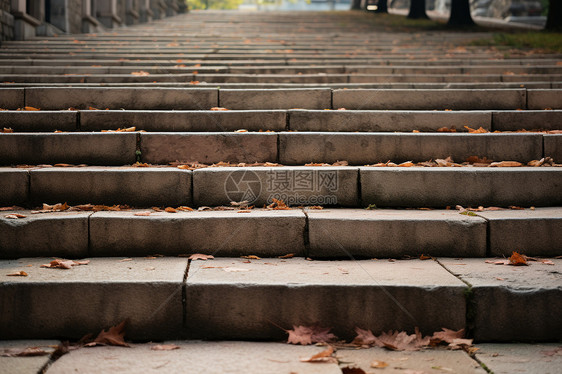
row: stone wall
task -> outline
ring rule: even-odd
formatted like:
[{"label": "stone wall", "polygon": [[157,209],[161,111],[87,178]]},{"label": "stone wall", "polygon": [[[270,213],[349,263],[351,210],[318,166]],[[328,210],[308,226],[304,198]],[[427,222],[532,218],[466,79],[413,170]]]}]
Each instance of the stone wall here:
[{"label": "stone wall", "polygon": [[68,4],[69,10],[68,12],[69,30],[70,33],[80,33],[82,29],[82,0],[68,0]]},{"label": "stone wall", "polygon": [[14,34],[14,18],[10,12],[11,8],[11,4],[10,0],[0,0],[0,41],[9,40],[13,40]]}]

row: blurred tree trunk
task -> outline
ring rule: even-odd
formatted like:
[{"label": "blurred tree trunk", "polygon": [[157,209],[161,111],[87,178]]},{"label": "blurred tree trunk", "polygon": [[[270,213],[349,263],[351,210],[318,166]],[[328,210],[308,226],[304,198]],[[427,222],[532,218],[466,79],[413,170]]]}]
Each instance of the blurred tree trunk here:
[{"label": "blurred tree trunk", "polygon": [[558,0],[549,0],[549,7],[546,26],[545,25],[545,29],[551,31],[562,31],[562,1]]},{"label": "blurred tree trunk", "polygon": [[388,1],[386,0],[379,0],[378,3],[378,7],[375,12],[378,13],[388,13]]},{"label": "blurred tree trunk", "polygon": [[424,18],[427,19],[429,18],[426,13],[425,6],[425,0],[411,0],[410,9],[407,18],[416,19],[420,19]]},{"label": "blurred tree trunk", "polygon": [[448,21],[448,25],[453,26],[471,26],[475,24],[471,16],[470,9],[469,0],[451,0],[451,12],[450,17]]},{"label": "blurred tree trunk", "polygon": [[361,9],[361,0],[352,0],[351,5],[351,9],[353,10],[357,10]]}]

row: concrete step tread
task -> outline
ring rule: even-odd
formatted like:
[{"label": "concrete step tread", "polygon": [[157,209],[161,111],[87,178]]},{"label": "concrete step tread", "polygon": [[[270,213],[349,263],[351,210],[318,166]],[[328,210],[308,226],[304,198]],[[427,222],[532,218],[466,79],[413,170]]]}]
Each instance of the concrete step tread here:
[{"label": "concrete step tread", "polygon": [[[485,370],[465,352],[436,349],[420,351],[391,351],[376,347],[362,350],[338,348],[335,355],[340,362],[339,367],[336,363],[313,364],[300,361],[322,351],[325,347],[291,345],[277,342],[257,342],[235,341],[208,342],[193,340],[181,340],[158,343],[133,344],[131,349],[110,346],[75,350],[51,363],[50,356],[30,357],[0,357],[1,365],[13,372],[28,374],[36,373],[48,363],[47,373],[69,373],[73,372],[90,373],[104,372],[137,373],[141,371],[149,373],[168,373],[172,371],[184,371],[188,367],[198,372],[215,373],[244,372],[279,373],[296,372],[305,374],[320,373],[341,374],[343,368],[358,367],[368,373],[372,368],[371,363],[375,360],[389,365],[384,368],[385,373],[399,374],[407,370],[428,371],[449,369],[460,374],[484,374]],[[499,344],[484,343],[475,345],[478,350],[475,357],[492,372],[506,374],[513,372],[524,373],[555,373],[562,360],[556,353],[560,348],[556,343],[529,344],[519,343],[507,343]],[[23,349],[30,347],[38,347],[50,353],[59,341],[49,340],[16,341],[0,341],[0,348]],[[161,344],[179,347],[169,351],[155,351],[154,347]]]},{"label": "concrete step tread", "polygon": [[[466,305],[465,294],[469,294],[474,336],[479,341],[524,339],[539,340],[554,339],[562,324],[556,316],[560,308],[562,259],[550,259],[551,264],[534,262],[529,266],[496,265],[480,258],[439,258],[435,261],[406,260],[310,261],[301,258],[252,260],[236,258],[217,258],[213,260],[188,262],[186,258],[153,257],[128,259],[113,257],[109,258],[91,258],[89,264],[72,266],[69,270],[41,268],[52,258],[26,258],[0,261],[0,291],[4,299],[14,299],[0,316],[3,339],[63,336],[78,339],[87,332],[98,331],[126,318],[130,320],[130,339],[170,339],[182,337],[214,339],[282,339],[287,335],[276,326],[309,325],[315,323],[332,327],[335,334],[343,339],[352,339],[354,327],[360,326],[376,333],[393,329],[411,331],[417,325],[425,335],[446,327],[457,330],[466,326]],[[521,328],[511,330],[501,327],[506,323],[517,323]],[[12,277],[6,275],[24,270],[27,276]],[[63,296],[65,304],[46,302]],[[520,306],[514,310],[509,306],[516,302]]]},{"label": "concrete step tread", "polygon": [[5,210],[0,213],[0,258],[14,258],[25,256],[59,256],[77,258],[87,256],[132,256],[151,255],[157,247],[160,254],[179,255],[202,251],[218,257],[255,255],[261,257],[275,257],[287,255],[321,258],[380,258],[428,255],[436,256],[483,257],[488,255],[509,256],[515,251],[532,256],[559,256],[562,239],[562,207],[526,208],[481,211],[380,209],[294,208],[287,210],[269,210],[261,208],[217,207],[191,211],[181,210],[186,208],[168,207],[169,212],[150,209],[113,208],[121,211],[92,211],[110,208],[89,206],[84,208],[74,207],[64,211],[39,213],[35,210]]}]

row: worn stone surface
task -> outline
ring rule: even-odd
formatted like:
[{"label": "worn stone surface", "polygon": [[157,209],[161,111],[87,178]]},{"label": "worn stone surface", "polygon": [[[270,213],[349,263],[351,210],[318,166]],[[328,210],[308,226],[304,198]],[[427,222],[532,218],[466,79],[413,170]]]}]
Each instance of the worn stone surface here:
[{"label": "worn stone surface", "polygon": [[26,105],[42,109],[62,110],[72,107],[79,109],[87,109],[91,107],[99,109],[150,109],[187,110],[191,109],[202,110],[207,110],[218,105],[218,89],[149,88],[82,88],[68,87],[62,88],[50,87],[48,88],[26,88]]},{"label": "worn stone surface", "polygon": [[154,131],[186,132],[191,131],[197,132],[210,131],[235,131],[241,129],[245,129],[249,131],[269,130],[274,131],[283,131],[286,127],[286,112],[279,110],[260,111],[256,110],[232,111],[203,111],[80,111],[80,122],[82,131],[97,131],[110,128],[114,129],[135,126],[137,130]]},{"label": "worn stone surface", "polygon": [[444,134],[400,133],[338,133],[322,132],[300,133],[287,132],[279,134],[279,153],[280,163],[289,165],[294,164],[303,164],[311,162],[323,162],[332,163],[342,160],[346,160],[352,165],[362,165],[388,161],[399,162],[412,161],[416,162],[427,161],[431,159],[444,159],[450,156],[457,162],[464,162],[468,157],[476,155],[494,160],[510,160],[526,162],[542,158],[542,136],[537,134],[532,135],[524,134],[458,134],[448,133]]},{"label": "worn stone surface", "polygon": [[3,191],[0,195],[0,204],[4,206],[18,205],[19,204],[23,205],[29,200],[29,174],[27,170],[4,167],[0,167],[0,191]]},{"label": "worn stone surface", "polygon": [[0,91],[0,108],[5,109],[16,109],[25,107],[24,98],[24,88],[2,88]]},{"label": "worn stone surface", "polygon": [[528,109],[532,109],[543,110],[548,108],[551,109],[562,109],[562,89],[533,89],[527,91],[528,99]]},{"label": "worn stone surface", "polygon": [[300,210],[280,211],[271,211],[257,210],[246,213],[238,213],[238,209],[231,211],[203,211],[170,213],[164,212],[152,212],[150,216],[135,216],[139,211],[115,212],[97,212],[90,219],[90,238],[92,255],[118,255],[129,256],[150,254],[156,251],[161,254],[176,255],[180,254],[203,253],[224,257],[233,257],[245,255],[253,255],[271,257],[293,253],[298,256],[304,255],[305,214]]},{"label": "worn stone surface", "polygon": [[486,211],[477,213],[482,217],[488,221],[490,254],[494,256],[509,256],[515,251],[531,256],[543,256],[554,257],[562,255],[562,208],[556,207],[519,210]]},{"label": "worn stone surface", "polygon": [[[191,263],[187,281],[186,294],[187,336],[210,339],[283,339],[286,335],[269,321],[282,326],[318,324],[333,327],[335,334],[342,338],[353,338],[356,325],[376,333],[393,329],[413,331],[416,325],[425,333],[435,332],[445,325],[455,330],[464,327],[465,317],[464,284],[433,261],[339,261],[321,262],[294,258],[289,260],[269,259],[244,263],[242,259],[216,259],[211,262],[196,261]],[[222,312],[229,309],[228,315]]]},{"label": "worn stone surface", "polygon": [[77,115],[75,111],[55,111],[51,112],[47,111],[5,111],[0,113],[0,127],[11,128],[16,132],[52,132],[56,130],[65,131],[77,131]]},{"label": "worn stone surface", "polygon": [[187,170],[181,170],[174,168],[149,168],[88,167],[84,168],[50,168],[31,170],[31,177],[30,200],[36,203],[52,203],[67,202],[71,204],[127,204],[133,206],[170,206],[191,205],[191,184],[192,172]]},{"label": "worn stone surface", "polygon": [[356,131],[365,132],[404,131],[409,132],[413,130],[424,131],[436,131],[440,128],[445,127],[450,128],[454,127],[458,131],[468,131],[462,126],[466,125],[475,128],[482,127],[486,129],[491,129],[491,112],[481,111],[459,111],[453,112],[437,111],[374,111],[358,110],[334,111],[293,110],[289,112],[290,120],[289,126],[290,130],[303,131],[331,131],[352,132]]},{"label": "worn stone surface", "polygon": [[[36,257],[59,256],[75,258],[88,256],[88,218],[91,213],[87,212],[56,212],[45,214],[31,214],[29,210],[5,211],[0,213],[0,258]],[[20,219],[9,219],[5,217],[14,213],[25,215],[27,217]]]},{"label": "worn stone surface", "polygon": [[562,111],[558,110],[547,111],[541,110],[530,110],[526,111],[494,111],[492,116],[493,130],[504,131],[514,131],[522,129],[531,130],[539,129],[548,130],[553,130],[562,129]]},{"label": "worn stone surface", "polygon": [[425,89],[409,90],[403,89],[387,90],[350,89],[346,90],[333,90],[333,107],[360,110],[367,110],[371,109],[382,110],[402,109],[411,110],[443,110],[447,109],[458,110],[491,109],[525,109],[525,89],[474,89],[470,90],[464,89],[451,90],[447,89]]},{"label": "worn stone surface", "polygon": [[20,134],[14,133],[0,135],[0,162],[5,165],[14,164],[54,164],[59,163],[101,165],[122,165],[135,163],[136,158],[135,154],[136,146],[136,133],[76,133],[70,134],[66,133],[48,134]]},{"label": "worn stone surface", "polygon": [[231,110],[260,109],[292,109],[296,108],[317,109],[330,109],[332,92],[329,88],[324,89],[290,89],[244,90],[222,89],[219,94],[220,98],[220,106]]},{"label": "worn stone surface", "polygon": [[422,211],[386,210],[331,209],[327,210],[308,210],[310,243],[310,257],[342,257],[346,258],[363,257],[389,257],[400,258],[405,255],[416,256],[423,254],[435,256],[460,257],[482,257],[486,255],[486,223],[484,219],[461,215],[456,211]]},{"label": "worn stone surface", "polygon": [[142,133],[141,138],[141,150],[143,162],[154,164],[167,164],[174,161],[195,161],[207,164],[222,162],[243,162],[247,163],[260,162],[277,162],[277,134],[269,133],[176,133],[172,134],[162,133]]},{"label": "worn stone surface", "polygon": [[193,198],[195,206],[205,206],[228,205],[232,201],[247,201],[259,207],[271,203],[273,198],[280,200],[291,206],[310,205],[350,206],[355,207],[359,205],[358,184],[358,169],[350,167],[254,167],[250,168],[211,168],[195,170],[193,176]]},{"label": "worn stone surface", "polygon": [[[415,373],[428,373],[451,372],[461,374],[485,374],[486,372],[476,361],[472,359],[463,351],[453,351],[441,349],[433,349],[422,351],[391,351],[377,347],[368,349],[338,350],[336,355],[342,362],[339,367],[356,367],[361,369],[366,373],[390,373],[394,374]],[[374,368],[370,365],[375,361],[379,361],[389,365],[382,368]]]},{"label": "worn stone surface", "polygon": [[[48,264],[53,258],[25,258],[0,262],[0,298],[9,302],[0,303],[0,338],[5,339],[46,338],[58,337],[70,339],[79,339],[87,333],[96,334],[129,318],[126,336],[130,339],[164,339],[179,336],[182,323],[182,282],[187,265],[187,259],[175,258],[135,259],[123,262],[116,258],[93,258],[88,265],[74,266],[70,269],[41,268],[40,264]],[[5,275],[23,270],[30,275],[26,277],[15,277]]]},{"label": "worn stone surface", "polygon": [[551,157],[558,163],[562,162],[562,134],[550,135],[546,134],[548,135],[544,135],[544,156]]},{"label": "worn stone surface", "polygon": [[328,363],[317,364],[300,362],[300,358],[308,358],[322,351],[325,347],[307,346],[298,346],[281,343],[180,341],[170,341],[163,344],[176,344],[181,348],[171,351],[155,351],[150,349],[156,344],[135,345],[130,349],[119,349],[119,347],[99,347],[95,349],[83,349],[71,352],[55,362],[49,369],[48,374],[76,373],[97,373],[102,372],[135,373],[141,372],[145,373],[184,372],[221,374],[230,373],[290,373],[313,374],[340,374],[341,372],[337,365]]},{"label": "worn stone surface", "polygon": [[38,373],[50,360],[50,354],[41,356],[23,357],[4,357],[1,355],[4,351],[13,349],[17,350],[21,350],[32,347],[36,347],[46,352],[51,353],[55,350],[54,346],[58,345],[60,341],[52,340],[10,340],[6,341],[0,341],[0,368],[2,372],[9,373],[34,374]]},{"label": "worn stone surface", "polygon": [[365,206],[372,204],[382,207],[389,206],[412,207],[440,207],[461,205],[474,207],[483,206],[550,206],[562,204],[562,198],[558,192],[562,187],[562,169],[549,167],[541,168],[428,168],[372,168],[360,167],[362,201]]},{"label": "worn stone surface", "polygon": [[495,344],[488,343],[476,345],[479,349],[476,354],[476,358],[495,374],[528,373],[554,374],[559,373],[562,364],[562,347],[558,344],[554,343],[528,344]]},{"label": "worn stone surface", "polygon": [[485,263],[484,259],[467,259],[458,260],[446,259],[439,260],[447,269],[471,285],[473,325],[474,337],[478,342],[499,341],[546,341],[559,339],[559,333],[562,329],[562,320],[558,318],[562,303],[562,259],[552,259],[553,265],[546,264],[539,262],[530,262],[530,266],[514,266]]}]

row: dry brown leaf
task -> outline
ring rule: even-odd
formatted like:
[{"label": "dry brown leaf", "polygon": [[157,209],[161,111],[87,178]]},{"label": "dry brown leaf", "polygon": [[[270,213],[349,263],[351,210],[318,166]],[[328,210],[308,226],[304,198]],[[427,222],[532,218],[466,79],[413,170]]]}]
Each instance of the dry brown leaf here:
[{"label": "dry brown leaf", "polygon": [[348,161],[336,161],[336,162],[331,165],[333,166],[347,166],[349,165]]},{"label": "dry brown leaf", "polygon": [[383,332],[380,336],[375,337],[370,330],[364,330],[356,328],[358,335],[353,342],[355,344],[366,345],[383,347],[392,350],[418,350],[425,346],[429,345],[430,341],[430,336],[423,337],[416,326],[414,334],[408,335],[405,331],[400,332],[396,331]]},{"label": "dry brown leaf", "polygon": [[213,107],[209,110],[214,111],[228,111],[228,109],[227,108],[219,107]]},{"label": "dry brown leaf", "polygon": [[146,76],[150,75],[150,73],[145,71],[141,71],[143,70],[139,71],[135,71],[130,73],[131,75],[138,76]]},{"label": "dry brown leaf", "polygon": [[5,218],[10,219],[20,219],[28,217],[25,215],[14,213],[13,214],[9,214],[5,216]]},{"label": "dry brown leaf", "polygon": [[269,209],[278,210],[290,210],[291,208],[286,205],[283,200],[280,200],[273,198],[273,203],[272,203],[266,207]]},{"label": "dry brown leaf", "polygon": [[405,162],[404,162],[400,164],[398,164],[398,167],[412,167],[416,165],[413,162],[409,161]]},{"label": "dry brown leaf", "polygon": [[151,350],[160,351],[166,351],[180,349],[180,346],[173,344],[166,344],[164,345],[155,345],[151,347]]},{"label": "dry brown leaf", "polygon": [[360,328],[356,327],[355,330],[357,334],[357,335],[352,342],[352,344],[363,346],[363,345],[368,346],[377,345],[377,339],[370,330],[364,330]]},{"label": "dry brown leaf", "polygon": [[421,254],[423,255],[420,255],[419,259],[423,261],[423,260],[427,260],[432,259],[432,257],[427,255]]},{"label": "dry brown leaf", "polygon": [[534,167],[538,167],[543,165],[545,161],[545,158],[540,159],[542,160],[533,160],[528,162],[527,165],[530,166]]},{"label": "dry brown leaf", "polygon": [[22,109],[25,111],[40,111],[40,109],[30,106],[26,106]]},{"label": "dry brown leaf", "polygon": [[166,207],[164,210],[165,212],[172,213],[177,213],[177,210],[174,208],[170,207]]},{"label": "dry brown leaf", "polygon": [[214,256],[210,255],[202,254],[193,254],[188,257],[188,260],[193,260],[191,261],[200,260],[210,260],[214,259]]},{"label": "dry brown leaf", "polygon": [[293,326],[293,330],[285,330],[289,335],[287,343],[292,344],[309,345],[315,343],[327,343],[335,340],[336,336],[330,332],[331,328],[324,328],[317,326],[308,327],[306,326]]},{"label": "dry brown leaf", "polygon": [[5,275],[9,276],[28,276],[28,274],[27,273],[23,271],[21,271],[17,272],[8,274]]},{"label": "dry brown leaf", "polygon": [[0,207],[0,211],[6,211],[19,210],[23,210],[24,208],[17,206],[13,205],[15,206],[4,207]]},{"label": "dry brown leaf", "polygon": [[469,156],[465,161],[471,164],[489,164],[493,162],[493,161],[488,159],[485,157],[481,158],[477,156]]},{"label": "dry brown leaf", "polygon": [[294,253],[290,253],[285,255],[279,256],[277,257],[280,259],[285,259],[292,258],[296,255]]},{"label": "dry brown leaf", "polygon": [[194,209],[187,206],[181,206],[177,208],[175,208],[179,211],[194,211]]},{"label": "dry brown leaf", "polygon": [[494,162],[490,163],[489,167],[519,167],[523,166],[523,164],[519,162],[513,161],[501,161],[499,162]]},{"label": "dry brown leaf", "polygon": [[388,363],[387,363],[383,361],[375,360],[371,362],[370,366],[373,368],[384,368],[388,366]]},{"label": "dry brown leaf", "polygon": [[468,131],[470,133],[475,133],[473,134],[482,133],[487,133],[490,132],[482,127],[480,127],[477,129],[470,128],[469,126],[464,126]]},{"label": "dry brown leaf", "polygon": [[527,260],[525,256],[520,254],[517,252],[513,252],[511,256],[509,258],[509,265],[516,266],[528,266]]},{"label": "dry brown leaf", "polygon": [[3,133],[12,133],[14,132],[12,128],[8,128],[4,127],[0,132]]},{"label": "dry brown leaf", "polygon": [[465,330],[463,329],[456,331],[445,328],[442,328],[443,331],[435,332],[431,338],[430,345],[434,346],[438,345],[443,342],[450,344],[454,341],[458,339],[462,339],[464,336]]},{"label": "dry brown leaf", "polygon": [[437,128],[437,132],[457,132],[454,126],[450,128],[446,127],[442,127],[438,129]]},{"label": "dry brown leaf", "polygon": [[140,212],[134,213],[134,216],[150,216],[152,212],[148,211],[144,211],[146,212]]},{"label": "dry brown leaf", "polygon": [[257,256],[253,255],[249,255],[245,256],[241,256],[241,258],[249,259],[260,260],[261,258]]},{"label": "dry brown leaf", "polygon": [[300,361],[302,362],[323,363],[338,363],[338,362],[337,358],[333,357],[334,350],[332,346],[328,346],[325,350],[315,355],[314,355],[309,358],[301,358]]},{"label": "dry brown leaf", "polygon": [[81,265],[85,265],[89,264],[90,260],[77,261],[69,260],[55,259],[48,264],[44,264],[40,266],[43,268],[54,268],[69,269],[73,266]]},{"label": "dry brown leaf", "polygon": [[48,352],[38,347],[26,347],[28,348],[21,349],[15,348],[9,349],[5,349],[3,353],[0,356],[9,357],[26,357],[41,356],[50,354],[50,352]]},{"label": "dry brown leaf", "polygon": [[85,345],[89,347],[99,345],[106,345],[119,346],[130,347],[124,340],[125,330],[127,319],[119,324],[108,329],[107,331],[103,330],[100,332],[94,341]]}]

